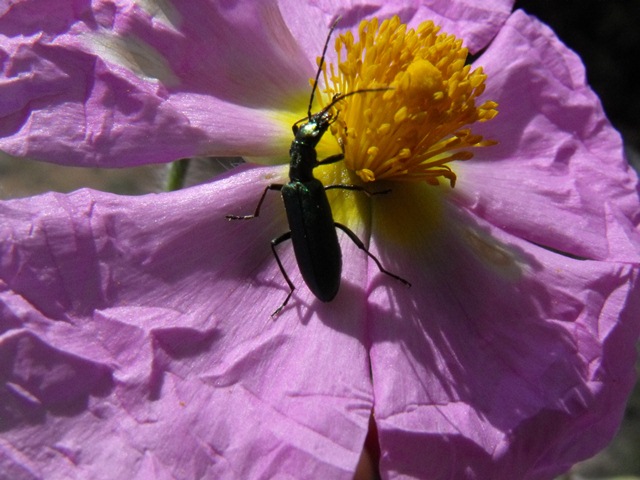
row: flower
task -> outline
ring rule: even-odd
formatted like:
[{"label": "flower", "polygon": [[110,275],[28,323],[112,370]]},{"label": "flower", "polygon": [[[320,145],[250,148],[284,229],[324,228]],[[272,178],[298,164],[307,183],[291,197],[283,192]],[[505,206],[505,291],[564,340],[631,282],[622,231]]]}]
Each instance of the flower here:
[{"label": "flower", "polygon": [[[477,7],[450,1],[417,7],[399,2],[348,7],[326,2],[172,3],[95,1],[90,7],[32,1],[16,2],[0,16],[3,75],[0,86],[3,103],[0,147],[9,154],[70,164],[124,166],[205,154],[246,156],[285,164],[291,124],[305,114],[316,56],[333,18],[341,14],[340,34],[370,17],[389,18],[396,12],[413,28],[428,18],[476,52],[487,47],[476,62],[487,76],[475,106],[489,113],[498,104],[499,114],[489,121],[468,126],[470,134],[459,136],[472,160],[446,162],[421,181],[383,181],[393,192],[367,200],[357,192],[330,192],[335,218],[354,229],[386,267],[413,282],[410,290],[383,276],[347,238],[343,242],[343,281],[337,298],[327,305],[316,300],[303,285],[289,249],[281,249],[283,264],[297,288],[290,304],[273,323],[268,317],[287,291],[268,243],[287,229],[281,205],[267,198],[258,220],[227,222],[224,215],[251,213],[266,184],[286,181],[286,166],[243,166],[209,183],[172,193],[126,197],[86,190],[7,201],[0,203],[2,334],[0,338],[2,470],[13,478],[269,478],[273,477],[352,478],[373,418],[380,449],[379,470],[388,478],[550,478],[604,446],[617,428],[634,376],[635,343],[640,331],[638,284],[640,206],[636,178],[624,162],[620,141],[585,82],[581,62],[543,25],[518,10],[509,16],[510,2],[486,2]],[[371,101],[372,119],[380,114],[373,92],[342,100],[334,130],[348,153],[362,146],[357,104]],[[348,170],[329,165],[315,170],[325,184],[378,179],[385,174],[370,162]],[[379,95],[390,102],[402,93],[400,85]],[[330,134],[321,152],[338,148]],[[328,74],[324,102],[330,100],[332,76]],[[327,61],[335,67],[337,56],[330,49]]]}]

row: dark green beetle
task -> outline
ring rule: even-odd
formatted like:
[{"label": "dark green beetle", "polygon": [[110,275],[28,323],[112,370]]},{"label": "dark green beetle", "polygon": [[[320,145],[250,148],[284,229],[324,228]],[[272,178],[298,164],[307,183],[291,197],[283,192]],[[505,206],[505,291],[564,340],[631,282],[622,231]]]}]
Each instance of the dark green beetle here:
[{"label": "dark green beetle", "polygon": [[327,38],[311,93],[307,117],[295,123],[292,128],[294,136],[289,152],[290,156],[289,184],[271,184],[266,187],[253,214],[244,216],[226,215],[227,219],[231,220],[255,218],[259,216],[260,208],[269,190],[280,190],[283,199],[290,230],[271,241],[271,247],[279,267],[290,289],[289,293],[284,301],[271,316],[276,317],[289,301],[295,288],[284,268],[276,251],[276,245],[291,239],[297,263],[303,278],[312,293],[321,301],[328,302],[334,299],[339,289],[342,269],[342,255],[336,232],[337,227],[346,233],[356,245],[375,261],[380,271],[410,286],[409,282],[383,268],[379,260],[369,252],[357,235],[347,227],[334,221],[331,208],[324,190],[335,188],[362,191],[368,195],[386,193],[390,190],[370,193],[360,186],[340,184],[325,186],[313,175],[313,171],[317,166],[330,164],[343,160],[344,156],[341,152],[318,162],[316,148],[318,143],[334,120],[329,110],[338,102],[351,95],[369,92],[384,91],[388,89],[363,89],[344,94],[336,94],[331,102],[318,113],[311,114],[313,99],[331,35],[338,21],[332,25]]}]

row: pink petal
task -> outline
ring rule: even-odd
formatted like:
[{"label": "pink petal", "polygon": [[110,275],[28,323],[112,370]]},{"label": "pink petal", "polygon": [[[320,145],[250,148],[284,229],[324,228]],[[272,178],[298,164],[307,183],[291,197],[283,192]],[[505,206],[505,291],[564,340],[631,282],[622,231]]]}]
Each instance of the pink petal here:
[{"label": "pink petal", "polygon": [[187,4],[167,5],[167,11],[149,13],[136,3],[121,2],[115,10],[111,2],[97,1],[92,7],[80,6],[50,14],[50,8],[36,8],[30,1],[18,2],[0,17],[0,28],[3,62],[0,93],[6,100],[1,109],[0,148],[13,155],[77,165],[122,166],[164,162],[197,155],[271,155],[285,151],[290,140],[289,120],[282,122],[281,115],[295,116],[291,109],[304,108],[314,67],[289,33],[275,5],[249,2],[235,9],[201,0]]},{"label": "pink petal", "polygon": [[340,294],[333,303],[319,305],[302,282],[287,244],[278,249],[293,282],[298,286],[290,304],[274,322],[269,315],[283,300],[288,290],[269,248],[269,240],[286,231],[283,208],[276,192],[266,200],[260,219],[229,222],[224,214],[252,212],[266,183],[282,180],[282,168],[247,169],[211,184],[172,193],[125,198],[83,189],[68,195],[53,194],[1,203],[1,326],[0,349],[2,440],[0,444],[0,470],[17,478],[230,478],[271,478],[279,474],[294,477],[303,471],[316,478],[351,478],[364,443],[372,402],[368,360],[363,342],[363,291],[359,287],[367,262],[345,244],[345,276]]},{"label": "pink petal", "polygon": [[[322,0],[311,3],[315,8],[305,15],[297,14],[299,2],[292,0],[280,0],[281,10],[287,21],[287,25],[292,25],[295,38],[299,39],[304,51],[313,51],[326,35],[326,27],[338,16],[342,17],[337,29],[356,29],[360,21],[366,17],[388,18],[396,14],[411,27],[415,27],[424,20],[431,20],[441,26],[443,31],[463,39],[465,44],[472,52],[476,52],[487,45],[508,18],[513,6],[514,0],[484,0],[480,2],[470,2],[459,0],[439,0],[428,2],[384,1],[375,0],[346,2],[339,0]],[[314,32],[313,39],[314,43],[304,43],[310,36],[309,31]],[[321,17],[325,21],[318,21]]]},{"label": "pink petal", "polygon": [[483,66],[488,75],[486,97],[499,103],[499,115],[477,130],[488,137],[500,141],[499,145],[483,149],[470,161],[454,166],[459,176],[455,191],[460,201],[483,218],[515,235],[541,245],[584,258],[632,261],[640,254],[640,235],[637,230],[640,220],[637,176],[626,162],[620,137],[607,120],[598,99],[586,83],[584,68],[578,57],[561,43],[549,28],[517,10],[477,64]]},{"label": "pink petal", "polygon": [[[551,479],[577,461],[589,457],[609,442],[618,426],[634,380],[635,344],[640,334],[640,288],[638,262],[634,266],[621,263],[573,260],[540,248],[504,232],[465,211],[443,206],[441,222],[434,221],[436,208],[429,213],[423,206],[434,202],[397,189],[389,201],[417,206],[407,212],[379,203],[373,227],[375,246],[384,264],[414,284],[411,289],[399,288],[370,266],[372,282],[368,305],[376,420],[382,453],[381,469],[388,478],[492,478]],[[391,235],[399,230],[415,244],[401,243]]]}]

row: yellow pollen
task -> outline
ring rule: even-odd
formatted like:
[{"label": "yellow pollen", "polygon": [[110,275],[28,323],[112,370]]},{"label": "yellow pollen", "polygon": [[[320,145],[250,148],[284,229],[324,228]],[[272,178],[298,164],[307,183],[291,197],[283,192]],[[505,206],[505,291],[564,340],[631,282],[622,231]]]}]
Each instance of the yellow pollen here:
[{"label": "yellow pollen", "polygon": [[439,34],[440,28],[429,21],[421,23],[416,30],[410,29],[396,17],[380,22],[376,18],[360,22],[357,42],[350,31],[336,39],[337,67],[332,64],[323,67],[325,86],[323,101],[327,104],[337,94],[344,94],[364,89],[388,89],[383,91],[354,94],[335,104],[333,113],[335,120],[330,130],[344,148],[346,168],[354,171],[365,182],[385,179],[396,180],[423,181],[438,186],[442,177],[454,187],[456,176],[447,163],[473,158],[473,149],[498,143],[471,132],[472,123],[488,121],[497,115],[496,103],[488,100],[476,107],[476,99],[484,92],[486,76],[480,67],[472,71],[470,66],[465,64],[468,52],[453,35]]}]

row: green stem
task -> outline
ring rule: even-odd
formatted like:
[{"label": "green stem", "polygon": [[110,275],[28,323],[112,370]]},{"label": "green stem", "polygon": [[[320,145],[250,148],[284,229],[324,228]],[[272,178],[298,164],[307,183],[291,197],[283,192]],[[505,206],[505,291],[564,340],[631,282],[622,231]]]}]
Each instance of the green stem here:
[{"label": "green stem", "polygon": [[187,158],[172,162],[169,166],[166,181],[165,191],[173,191],[181,189],[184,187],[187,170],[189,165],[190,159]]}]

